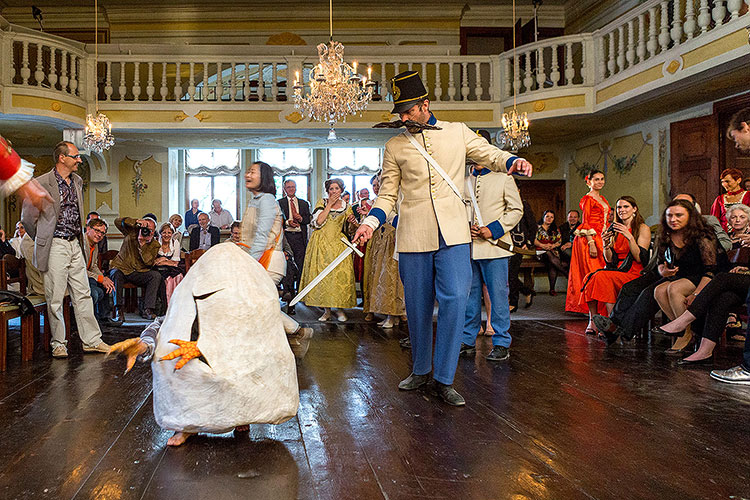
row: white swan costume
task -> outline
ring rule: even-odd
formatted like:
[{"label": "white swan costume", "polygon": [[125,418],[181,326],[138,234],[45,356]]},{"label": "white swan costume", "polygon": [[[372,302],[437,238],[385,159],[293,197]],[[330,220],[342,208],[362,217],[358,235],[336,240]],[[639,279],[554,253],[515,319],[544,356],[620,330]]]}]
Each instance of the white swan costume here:
[{"label": "white swan costume", "polygon": [[[295,360],[283,328],[277,290],[267,272],[257,261],[235,244],[227,242],[211,247],[191,268],[172,295],[167,312],[157,334],[152,364],[153,378],[154,411],[157,422],[162,428],[182,432],[226,432],[240,425],[256,423],[282,423],[297,414],[299,398]],[[193,359],[178,370],[173,369],[179,360],[158,361],[162,357],[178,348],[168,340],[177,339],[191,341],[191,332],[197,331],[197,348],[202,352],[202,358]]]}]

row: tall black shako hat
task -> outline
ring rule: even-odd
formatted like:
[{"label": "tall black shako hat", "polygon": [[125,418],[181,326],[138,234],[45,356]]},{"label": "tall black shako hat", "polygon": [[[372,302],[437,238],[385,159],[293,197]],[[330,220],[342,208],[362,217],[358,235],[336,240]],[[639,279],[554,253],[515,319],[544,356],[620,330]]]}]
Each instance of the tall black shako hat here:
[{"label": "tall black shako hat", "polygon": [[391,87],[394,104],[392,114],[399,114],[407,111],[421,100],[427,98],[428,93],[424,86],[418,73],[414,71],[407,71],[399,74],[391,79]]}]

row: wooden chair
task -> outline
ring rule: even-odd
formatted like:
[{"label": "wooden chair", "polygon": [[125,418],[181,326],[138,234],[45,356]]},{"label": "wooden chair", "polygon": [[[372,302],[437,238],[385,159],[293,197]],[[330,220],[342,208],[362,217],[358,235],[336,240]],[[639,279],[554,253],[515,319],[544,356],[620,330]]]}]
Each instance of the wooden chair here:
[{"label": "wooden chair", "polygon": [[[137,286],[131,283],[125,283],[123,287],[124,289],[124,311],[130,313],[136,312],[137,308]],[[110,262],[120,253],[116,250],[111,250],[99,255],[98,260],[99,267],[105,275],[109,275],[110,267]]]},{"label": "wooden chair", "polygon": [[190,252],[186,253],[185,258],[185,263],[186,273],[188,272],[192,264],[198,260],[206,251],[202,249],[197,249]]},{"label": "wooden chair", "polygon": [[524,285],[530,289],[534,291],[534,273],[535,269],[544,269],[546,265],[542,262],[536,257],[524,255],[520,268],[523,274]]},{"label": "wooden chair", "polygon": [[[34,343],[34,334],[39,332],[39,322],[36,314],[21,315],[20,306],[7,304],[0,306],[0,371],[6,371],[8,321],[21,316],[21,347],[22,361],[28,361],[32,359]],[[22,259],[18,259],[12,255],[5,255],[0,261],[0,289],[7,290],[9,282],[18,282],[24,296],[26,287],[25,266]],[[32,302],[36,311],[38,307],[46,311],[46,303],[43,298],[36,303]],[[8,272],[18,273],[18,277],[8,278]]]}]

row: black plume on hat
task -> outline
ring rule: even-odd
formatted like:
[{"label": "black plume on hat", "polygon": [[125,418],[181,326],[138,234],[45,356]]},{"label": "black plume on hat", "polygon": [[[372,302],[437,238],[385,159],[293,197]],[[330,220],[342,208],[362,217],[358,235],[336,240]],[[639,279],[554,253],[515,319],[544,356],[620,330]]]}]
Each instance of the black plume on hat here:
[{"label": "black plume on hat", "polygon": [[393,114],[398,114],[407,111],[421,100],[427,98],[428,94],[424,86],[418,73],[414,71],[407,71],[399,74],[391,79],[391,89],[394,103]]}]

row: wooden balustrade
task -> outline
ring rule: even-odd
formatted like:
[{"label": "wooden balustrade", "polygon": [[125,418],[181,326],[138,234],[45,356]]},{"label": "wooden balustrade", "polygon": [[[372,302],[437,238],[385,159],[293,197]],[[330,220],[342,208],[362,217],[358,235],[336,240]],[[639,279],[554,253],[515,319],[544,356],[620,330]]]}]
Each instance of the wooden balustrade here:
[{"label": "wooden balustrade", "polygon": [[[373,56],[347,55],[347,61],[358,60],[360,74],[366,75],[369,68],[374,86],[374,101],[388,100],[389,80],[396,74],[407,69],[419,72],[428,91],[428,97],[435,102],[501,101],[516,96],[545,90],[597,85],[623,72],[637,67],[658,56],[747,15],[743,0],[648,0],[595,33],[565,36],[525,45],[496,56],[409,55]],[[212,58],[209,51],[199,47],[194,54],[162,54],[160,47],[149,54],[147,47],[137,46],[143,53],[120,46],[100,54],[96,82],[87,82],[85,76],[92,57],[84,45],[29,30],[0,32],[0,36],[10,37],[12,68],[6,84],[42,88],[89,100],[95,91],[103,102],[238,102],[257,103],[288,102],[294,99],[292,83],[295,70],[299,71],[306,90],[310,71],[317,63],[315,55],[283,55],[277,50],[269,56],[232,46],[222,57]]]}]

